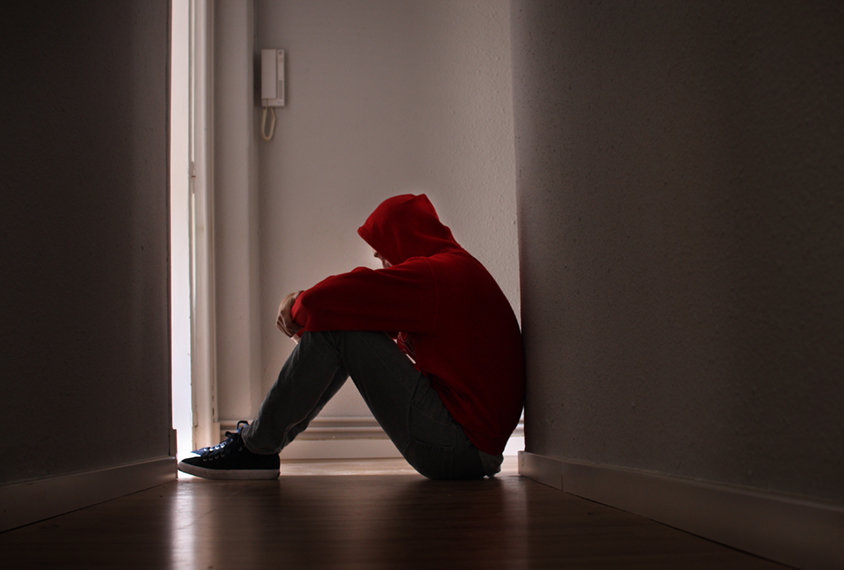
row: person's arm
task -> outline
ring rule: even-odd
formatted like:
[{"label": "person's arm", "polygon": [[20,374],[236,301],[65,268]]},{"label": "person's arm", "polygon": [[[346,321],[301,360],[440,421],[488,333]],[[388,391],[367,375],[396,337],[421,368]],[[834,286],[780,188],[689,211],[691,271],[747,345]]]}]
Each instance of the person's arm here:
[{"label": "person's arm", "polygon": [[437,289],[432,272],[425,258],[417,258],[389,268],[375,270],[364,268],[358,268],[348,273],[330,277],[301,293],[293,304],[291,315],[297,324],[305,331],[348,330],[382,331],[394,334],[399,331],[426,334],[434,330],[438,314]]}]

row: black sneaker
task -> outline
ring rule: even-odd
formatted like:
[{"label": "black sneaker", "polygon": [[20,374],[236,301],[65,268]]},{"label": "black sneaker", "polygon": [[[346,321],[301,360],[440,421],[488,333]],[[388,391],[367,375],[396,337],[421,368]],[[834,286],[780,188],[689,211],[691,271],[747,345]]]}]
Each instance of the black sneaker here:
[{"label": "black sneaker", "polygon": [[240,421],[236,432],[226,432],[227,439],[215,446],[200,449],[195,451],[200,456],[187,458],[181,461],[178,466],[179,470],[192,475],[210,479],[239,480],[276,479],[279,475],[280,460],[278,454],[262,455],[256,454],[247,449],[241,437],[240,431],[248,422]]},{"label": "black sneaker", "polygon": [[[190,451],[196,455],[201,455],[209,451],[219,449],[223,447],[232,441],[233,434],[227,431],[225,435],[226,435],[227,439],[220,443],[214,446],[205,447]],[[237,422],[236,428],[236,432],[239,434],[243,428],[249,425],[247,421],[242,420]]]}]

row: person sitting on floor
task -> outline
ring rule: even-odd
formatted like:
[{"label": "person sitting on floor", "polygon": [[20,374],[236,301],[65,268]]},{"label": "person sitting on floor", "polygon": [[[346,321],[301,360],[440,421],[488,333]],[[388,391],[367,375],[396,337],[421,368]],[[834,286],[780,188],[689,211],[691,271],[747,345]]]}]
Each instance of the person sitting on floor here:
[{"label": "person sitting on floor", "polygon": [[524,399],[524,359],[520,328],[509,302],[489,272],[455,240],[450,229],[442,223],[427,196],[406,194],[390,198],[381,203],[357,231],[382,263],[383,269],[357,268],[345,274],[331,276],[306,290],[286,296],[278,310],[277,327],[298,342],[251,424],[242,420],[225,441],[179,463],[179,470],[210,479],[276,479],[279,474],[279,452],[302,432],[350,376],[372,413],[407,462],[421,474],[432,479],[477,479],[494,476],[500,469],[506,442],[519,421]]}]

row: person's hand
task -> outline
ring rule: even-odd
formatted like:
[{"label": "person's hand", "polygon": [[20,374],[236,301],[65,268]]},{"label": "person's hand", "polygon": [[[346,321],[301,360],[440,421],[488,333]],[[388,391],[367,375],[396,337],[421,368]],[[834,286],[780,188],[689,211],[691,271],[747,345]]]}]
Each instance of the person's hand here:
[{"label": "person's hand", "polygon": [[278,309],[277,326],[279,329],[289,337],[293,338],[294,336],[301,328],[293,319],[291,314],[291,310],[298,295],[301,291],[300,292],[290,293],[283,299]]}]

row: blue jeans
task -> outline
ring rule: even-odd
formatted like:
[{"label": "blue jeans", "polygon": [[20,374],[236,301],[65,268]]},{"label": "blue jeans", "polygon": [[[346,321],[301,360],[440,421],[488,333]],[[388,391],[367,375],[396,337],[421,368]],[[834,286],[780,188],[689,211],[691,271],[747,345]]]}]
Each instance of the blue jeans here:
[{"label": "blue jeans", "polygon": [[432,479],[478,479],[498,473],[502,457],[485,454],[473,446],[445,407],[426,376],[418,371],[387,334],[375,332],[341,331],[306,332],[283,367],[275,383],[265,398],[257,418],[241,432],[248,450],[261,454],[277,453],[301,433],[350,376],[375,418],[404,457],[421,474]]}]

